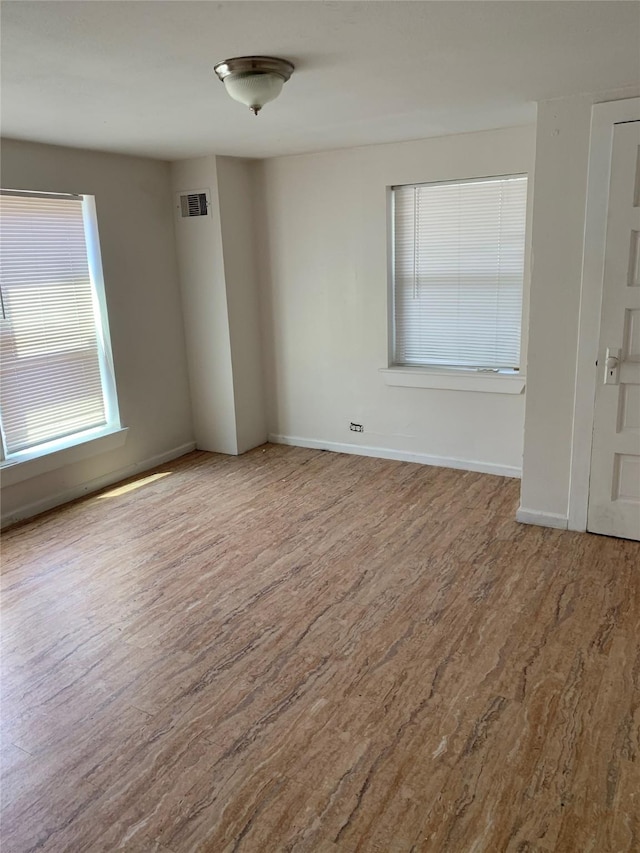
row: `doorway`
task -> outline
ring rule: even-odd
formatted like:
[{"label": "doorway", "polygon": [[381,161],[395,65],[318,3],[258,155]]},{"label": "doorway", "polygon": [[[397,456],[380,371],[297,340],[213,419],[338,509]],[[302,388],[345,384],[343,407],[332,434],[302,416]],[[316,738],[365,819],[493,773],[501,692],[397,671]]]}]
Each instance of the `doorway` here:
[{"label": "doorway", "polygon": [[574,438],[569,515],[569,528],[640,540],[640,98],[593,106],[581,311],[579,356],[574,417]]}]

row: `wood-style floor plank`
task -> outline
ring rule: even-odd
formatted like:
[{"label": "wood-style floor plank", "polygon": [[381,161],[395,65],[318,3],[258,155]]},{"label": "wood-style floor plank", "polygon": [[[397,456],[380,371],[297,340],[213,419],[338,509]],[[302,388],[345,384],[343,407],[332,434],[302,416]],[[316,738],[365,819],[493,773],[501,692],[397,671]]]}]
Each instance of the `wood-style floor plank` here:
[{"label": "wood-style floor plank", "polygon": [[268,444],[237,459],[198,452],[91,498],[69,505],[4,532],[2,558],[2,848],[13,853],[74,851],[308,853],[568,853],[640,851],[640,546],[636,543],[516,524],[519,482],[485,475]]}]

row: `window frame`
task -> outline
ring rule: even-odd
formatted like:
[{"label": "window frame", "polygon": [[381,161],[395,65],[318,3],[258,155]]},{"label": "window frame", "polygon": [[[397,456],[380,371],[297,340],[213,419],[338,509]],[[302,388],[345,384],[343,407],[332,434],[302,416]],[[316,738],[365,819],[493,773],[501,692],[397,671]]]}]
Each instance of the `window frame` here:
[{"label": "window frame", "polygon": [[[410,388],[425,388],[507,394],[521,394],[526,388],[526,375],[527,329],[530,246],[531,176],[528,169],[518,169],[507,173],[476,175],[461,177],[454,176],[433,180],[400,181],[386,186],[387,256],[387,364],[378,371],[386,385]],[[395,269],[395,223],[394,190],[398,187],[431,186],[442,184],[481,182],[518,177],[527,178],[527,190],[525,206],[525,227],[521,322],[520,327],[520,363],[518,369],[467,367],[429,363],[419,364],[399,363],[395,361],[396,344]]]},{"label": "window frame", "polygon": [[[23,449],[7,453],[2,422],[0,418],[0,468],[3,486],[11,485],[29,478],[114,448],[123,445],[128,431],[121,424],[112,351],[95,199],[93,195],[69,192],[37,191],[2,188],[3,195],[39,198],[73,198],[82,200],[82,216],[92,298],[96,309],[96,323],[97,347],[105,414],[105,424],[76,432]],[[0,323],[9,323],[3,316]]]}]

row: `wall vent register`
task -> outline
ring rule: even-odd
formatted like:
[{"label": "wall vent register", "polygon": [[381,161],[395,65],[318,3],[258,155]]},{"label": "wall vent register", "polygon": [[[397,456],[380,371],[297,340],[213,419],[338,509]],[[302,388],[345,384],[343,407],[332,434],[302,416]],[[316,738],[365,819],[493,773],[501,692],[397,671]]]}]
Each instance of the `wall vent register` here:
[{"label": "wall vent register", "polygon": [[208,212],[208,206],[206,193],[202,192],[180,194],[180,206],[182,218],[188,218],[196,216],[206,216]]}]

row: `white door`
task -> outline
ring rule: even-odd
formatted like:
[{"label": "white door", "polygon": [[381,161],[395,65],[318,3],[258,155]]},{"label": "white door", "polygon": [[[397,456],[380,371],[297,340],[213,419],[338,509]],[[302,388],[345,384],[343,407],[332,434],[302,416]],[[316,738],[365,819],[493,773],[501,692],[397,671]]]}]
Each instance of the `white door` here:
[{"label": "white door", "polygon": [[591,532],[640,540],[640,121],[633,121],[614,125],[604,268],[603,293],[598,358],[587,529]]}]

